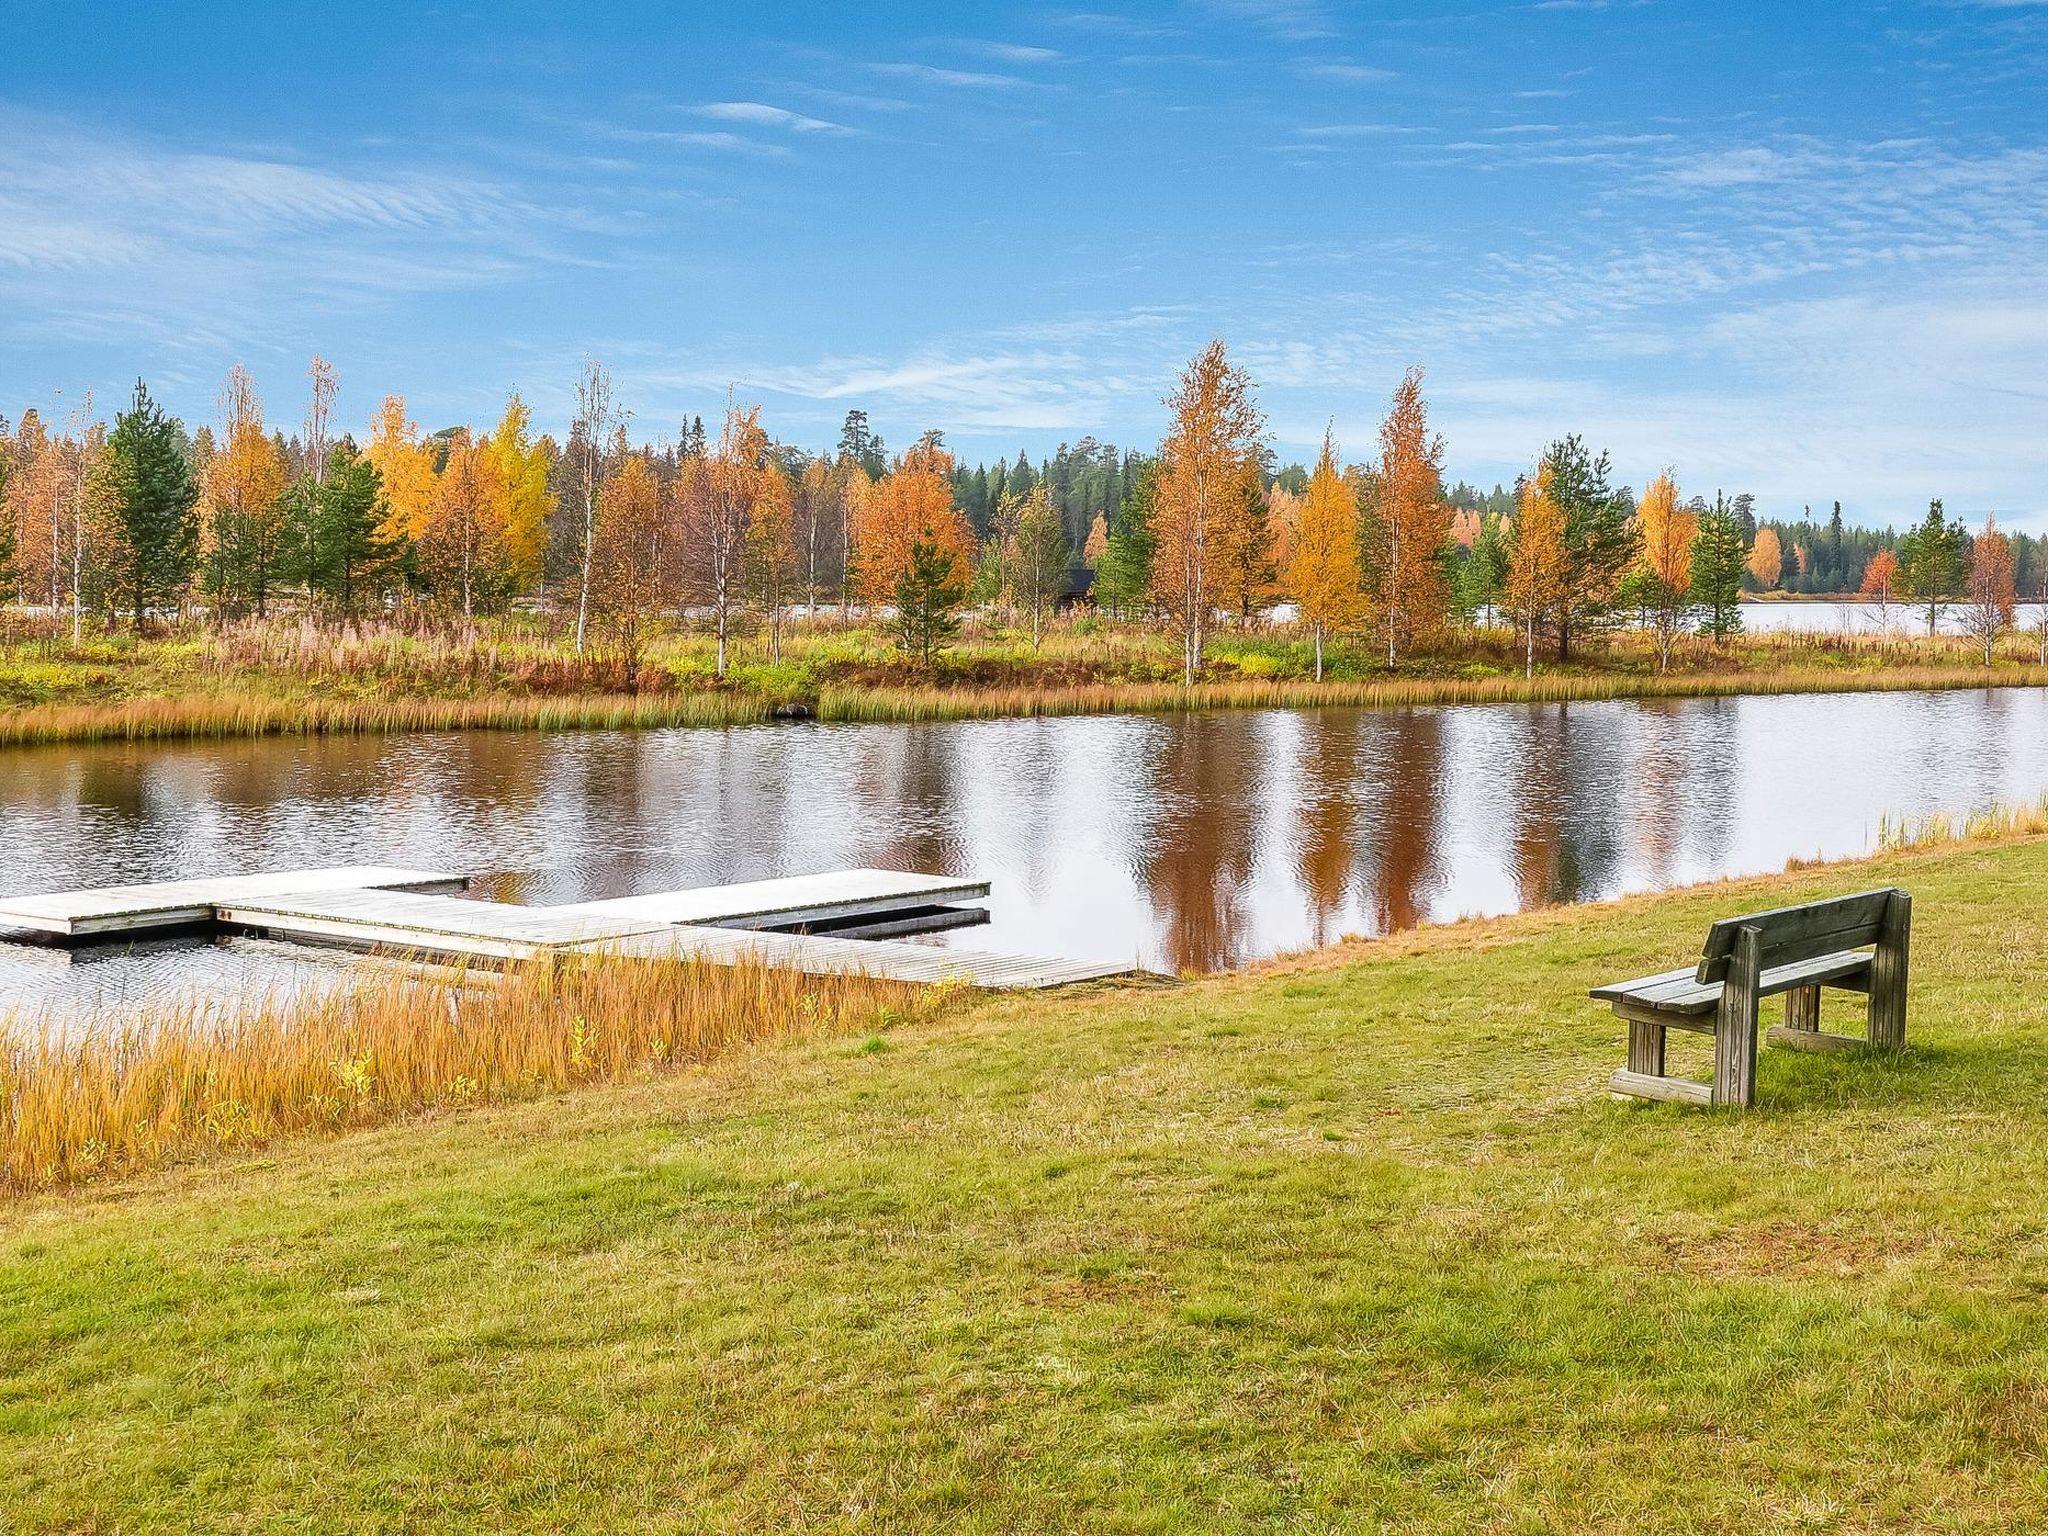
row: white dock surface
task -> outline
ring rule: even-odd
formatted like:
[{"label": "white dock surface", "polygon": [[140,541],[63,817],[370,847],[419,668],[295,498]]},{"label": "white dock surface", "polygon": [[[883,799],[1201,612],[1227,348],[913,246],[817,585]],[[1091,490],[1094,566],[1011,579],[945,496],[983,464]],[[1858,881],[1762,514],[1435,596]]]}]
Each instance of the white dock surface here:
[{"label": "white dock surface", "polygon": [[761,925],[902,914],[908,922],[950,902],[986,896],[987,882],[864,869],[548,907],[528,907],[428,893],[421,888],[461,886],[460,876],[379,866],[355,866],[21,897],[0,901],[0,922],[73,936],[101,935],[179,924],[217,922],[290,940],[338,942],[424,955],[515,961],[558,950],[683,957],[724,964],[758,962],[818,975],[860,975],[922,984],[957,980],[982,989],[1043,988],[1133,974],[1136,966],[1005,955],[896,941],[768,931]]},{"label": "white dock surface", "polygon": [[572,904],[546,910],[628,918],[647,918],[666,924],[705,925],[733,928],[827,920],[984,898],[991,892],[989,882],[862,868]]},{"label": "white dock surface", "polygon": [[210,922],[223,902],[297,893],[370,890],[407,890],[462,886],[462,877],[445,873],[381,866],[351,866],[199,879],[0,898],[0,925],[78,937]]}]

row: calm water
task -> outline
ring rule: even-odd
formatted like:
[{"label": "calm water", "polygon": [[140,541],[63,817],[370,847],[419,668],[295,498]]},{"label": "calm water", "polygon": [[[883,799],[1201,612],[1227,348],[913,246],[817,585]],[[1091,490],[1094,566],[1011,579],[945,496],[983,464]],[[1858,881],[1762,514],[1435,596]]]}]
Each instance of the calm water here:
[{"label": "calm water", "polygon": [[[1897,601],[1890,605],[1882,623],[1874,605],[1861,602],[1818,600],[1743,603],[1740,610],[1744,628],[1751,633],[1794,632],[1854,635],[1872,635],[1884,632],[1910,637],[1926,633],[1925,609]],[[2016,615],[2016,627],[2031,634],[2041,624],[2042,603],[2020,603]],[[1941,605],[1937,614],[1937,631],[1951,636],[1962,632],[1961,612],[1953,605]]]},{"label": "calm water", "polygon": [[[2048,693],[1985,692],[984,722],[905,726],[798,726],[559,735],[481,734],[19,750],[0,753],[0,891],[14,892],[331,863],[388,862],[482,874],[492,896],[543,903],[866,864],[979,874],[994,881],[993,921],[949,941],[986,948],[1209,970],[1346,935],[1777,868],[1791,855],[1840,855],[1869,848],[1881,816],[2037,796],[2048,784]],[[339,957],[248,940],[69,952],[0,945],[0,1005],[113,1006],[180,987],[217,992],[334,974]]]}]

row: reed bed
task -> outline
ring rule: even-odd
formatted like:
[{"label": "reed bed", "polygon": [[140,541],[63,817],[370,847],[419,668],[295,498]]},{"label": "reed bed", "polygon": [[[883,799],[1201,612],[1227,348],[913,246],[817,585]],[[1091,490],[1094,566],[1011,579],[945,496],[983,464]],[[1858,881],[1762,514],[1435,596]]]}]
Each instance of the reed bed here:
[{"label": "reed bed", "polygon": [[1341,680],[1240,679],[1183,686],[1177,682],[1108,682],[1047,686],[824,686],[813,699],[780,699],[734,689],[547,697],[311,699],[225,693],[87,704],[37,705],[0,712],[0,745],[459,730],[561,730],[733,725],[764,721],[781,705],[795,704],[820,721],[905,722],[1014,717],[1342,706],[1380,708],[1467,703],[1528,703],[1837,692],[1878,692],[2048,685],[2048,668],[2032,665],[2001,667],[1896,665],[1859,671],[1819,667],[1724,673],[1574,673]]},{"label": "reed bed", "polygon": [[736,1046],[877,1028],[938,1010],[955,991],[856,977],[816,978],[758,963],[723,966],[696,961],[595,956],[538,959],[498,974],[402,969],[333,993],[232,1005],[176,1004],[96,1029],[0,1020],[0,1188],[17,1194],[258,1145],[279,1137],[363,1126],[415,1113],[513,1098],[584,1084],[628,1080],[708,1060]]},{"label": "reed bed", "polygon": [[1969,812],[1938,811],[1919,818],[1885,816],[1880,819],[1877,842],[1882,850],[1893,851],[1979,842],[1993,842],[2048,833],[2048,793],[2033,802],[2014,805],[1998,803]]}]

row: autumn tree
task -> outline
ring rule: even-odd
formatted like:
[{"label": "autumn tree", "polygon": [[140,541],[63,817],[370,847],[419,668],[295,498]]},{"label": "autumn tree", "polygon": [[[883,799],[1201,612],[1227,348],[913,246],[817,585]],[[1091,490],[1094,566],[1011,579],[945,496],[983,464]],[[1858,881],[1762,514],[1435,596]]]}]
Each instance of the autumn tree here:
[{"label": "autumn tree", "polygon": [[1443,623],[1449,607],[1442,551],[1449,540],[1451,509],[1442,488],[1443,439],[1429,430],[1420,368],[1410,368],[1404,375],[1380,431],[1381,455],[1365,527],[1364,578],[1370,616],[1384,638],[1388,668],[1396,666],[1402,650]]},{"label": "autumn tree", "polygon": [[590,611],[589,600],[597,538],[598,506],[606,475],[606,439],[614,415],[610,371],[594,359],[586,361],[576,390],[578,406],[570,437],[571,448],[579,455],[575,470],[580,497],[580,534],[577,557],[578,593],[574,643],[576,654],[584,654]]},{"label": "autumn tree", "polygon": [[1254,464],[1265,425],[1246,373],[1229,362],[1223,342],[1215,340],[1190,362],[1166,402],[1173,418],[1162,449],[1151,532],[1156,542],[1149,587],[1151,598],[1174,620],[1182,635],[1185,684],[1191,687],[1202,664],[1204,644],[1216,601],[1219,549],[1213,539],[1218,527],[1241,508],[1248,465]]},{"label": "autumn tree", "polygon": [[804,599],[807,609],[816,610],[822,590],[839,585],[844,576],[843,563],[846,541],[846,474],[822,457],[807,463],[793,490],[793,534],[800,553]]},{"label": "autumn tree", "polygon": [[14,468],[13,444],[7,440],[4,423],[0,423],[0,608],[4,606],[18,589],[19,570],[16,561],[18,550],[18,527],[9,490]]},{"label": "autumn tree", "polygon": [[719,437],[702,460],[692,460],[692,471],[681,482],[685,494],[682,521],[689,598],[711,609],[716,640],[715,674],[722,678],[727,670],[732,625],[746,595],[747,534],[764,486],[769,441],[760,423],[758,407],[741,408],[729,398]]},{"label": "autumn tree", "polygon": [[1962,620],[1964,632],[1980,645],[1985,666],[1990,667],[1998,639],[2013,625],[2017,607],[2015,564],[2011,541],[1995,527],[1995,518],[1987,517],[1984,527],[1973,539]]},{"label": "autumn tree", "polygon": [[1714,508],[1700,517],[1691,558],[1691,593],[1694,604],[1701,609],[1703,627],[1718,646],[1741,628],[1740,606],[1741,580],[1745,565],[1745,550],[1738,512],[1718,491]]},{"label": "autumn tree", "polygon": [[1898,545],[1899,577],[1903,592],[1924,604],[1928,636],[1936,632],[1942,603],[1954,596],[1963,576],[1963,553],[1966,536],[1961,521],[1946,519],[1942,500],[1934,499],[1921,523],[1901,538]]},{"label": "autumn tree", "polygon": [[1285,583],[1313,637],[1315,679],[1323,680],[1325,635],[1349,628],[1357,622],[1363,601],[1356,501],[1339,468],[1333,434],[1326,430],[1322,451],[1295,516]]},{"label": "autumn tree", "polygon": [[1098,512],[1090,524],[1087,536],[1084,542],[1081,559],[1082,565],[1091,572],[1099,570],[1108,549],[1108,520],[1106,512]]},{"label": "autumn tree", "polygon": [[22,595],[46,604],[53,615],[59,610],[64,583],[61,528],[65,478],[62,449],[39,412],[32,408],[23,413],[13,441],[6,507],[16,531],[15,559]]},{"label": "autumn tree", "polygon": [[1214,574],[1212,593],[1216,607],[1248,622],[1261,599],[1270,595],[1278,574],[1274,523],[1259,458],[1255,454],[1242,465],[1234,495],[1224,499],[1212,536]]},{"label": "autumn tree", "polygon": [[510,395],[502,417],[483,446],[492,476],[504,491],[498,532],[506,578],[519,587],[536,584],[542,581],[554,504],[547,447],[533,438],[531,411],[516,391]]},{"label": "autumn tree", "polygon": [[372,423],[366,455],[379,480],[383,519],[376,533],[381,544],[395,551],[404,551],[424,534],[435,489],[436,474],[433,451],[421,442],[418,424],[408,417],[403,397],[395,393],[385,396]]},{"label": "autumn tree", "polygon": [[1050,487],[1041,480],[1022,502],[1012,538],[1012,582],[1017,602],[1029,618],[1034,651],[1041,645],[1046,617],[1053,611],[1063,587],[1071,553],[1058,507],[1053,502]]},{"label": "autumn tree", "polygon": [[282,449],[265,429],[262,405],[247,370],[238,364],[231,369],[219,399],[220,427],[218,450],[208,464],[204,489],[203,574],[205,588],[218,613],[227,607],[248,607],[260,616],[265,613],[281,552],[288,468]]},{"label": "autumn tree", "polygon": [[465,427],[447,438],[446,457],[415,536],[421,567],[433,591],[455,595],[464,621],[472,619],[481,605],[490,605],[511,588],[515,568],[509,546],[507,520],[511,493],[502,476],[502,461],[487,440],[479,443]]},{"label": "autumn tree", "polygon": [[589,574],[579,595],[579,608],[587,622],[594,621],[602,634],[609,637],[622,663],[627,688],[637,688],[649,623],[675,596],[674,520],[664,504],[663,489],[644,453],[620,453],[615,456],[616,469],[603,484],[601,517],[593,520],[593,529],[602,531],[592,547]]},{"label": "autumn tree", "polygon": [[929,434],[905,453],[893,470],[861,493],[855,530],[855,581],[863,602],[878,605],[894,601],[918,543],[928,544],[936,553],[932,558],[951,565],[946,585],[959,585],[963,598],[972,580],[972,533],[955,504],[952,491],[953,460],[934,435]]},{"label": "autumn tree", "polygon": [[1771,591],[1779,585],[1783,569],[1783,552],[1780,537],[1775,529],[1765,526],[1760,527],[1748,555],[1746,567],[1751,578],[1761,591]]},{"label": "autumn tree", "polygon": [[1549,473],[1549,493],[1562,515],[1565,559],[1564,594],[1553,615],[1559,661],[1569,661],[1574,638],[1612,622],[1621,586],[1638,557],[1628,488],[1610,484],[1611,464],[1608,453],[1593,454],[1576,433],[1552,442],[1542,460]]},{"label": "autumn tree", "polygon": [[1564,515],[1550,489],[1551,468],[1545,463],[1539,465],[1535,475],[1523,483],[1511,535],[1508,568],[1503,595],[1504,604],[1519,620],[1525,639],[1525,676],[1532,676],[1536,631],[1571,599],[1571,570],[1565,539]]},{"label": "autumn tree", "polygon": [[115,542],[112,584],[139,631],[151,611],[175,602],[193,573],[200,532],[195,508],[199,497],[178,424],[166,416],[139,380],[129,410],[119,416],[107,446],[108,474],[119,537]]},{"label": "autumn tree", "polygon": [[1888,633],[1890,626],[1889,607],[1899,589],[1899,563],[1896,555],[1891,549],[1880,549],[1866,564],[1858,592],[1875,607],[1879,631]]},{"label": "autumn tree", "polygon": [[1700,521],[1698,510],[1681,503],[1670,469],[1665,470],[1646,488],[1636,514],[1643,565],[1642,594],[1650,613],[1658,647],[1659,671],[1667,670],[1674,640],[1684,621],[1691,597],[1693,552]]},{"label": "autumn tree", "polygon": [[770,462],[761,472],[757,494],[746,536],[746,552],[748,596],[767,619],[771,661],[779,663],[782,656],[782,636],[788,609],[797,592],[802,571],[797,540],[796,509],[797,487],[780,465]]}]

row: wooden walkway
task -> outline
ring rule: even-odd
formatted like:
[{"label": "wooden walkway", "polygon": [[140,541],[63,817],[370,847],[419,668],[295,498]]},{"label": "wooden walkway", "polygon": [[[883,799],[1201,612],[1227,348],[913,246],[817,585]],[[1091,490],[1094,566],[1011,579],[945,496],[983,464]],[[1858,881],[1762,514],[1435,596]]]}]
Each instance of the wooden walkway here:
[{"label": "wooden walkway", "polygon": [[99,937],[154,928],[200,925],[212,922],[219,906],[228,901],[301,893],[366,890],[462,889],[464,878],[446,873],[377,866],[349,866],[156,883],[0,898],[0,927],[14,927],[74,938]]},{"label": "wooden walkway", "polygon": [[106,937],[145,928],[212,923],[285,940],[347,944],[419,955],[506,961],[562,950],[687,957],[723,964],[757,961],[819,975],[864,975],[926,984],[953,980],[988,989],[1042,988],[1133,974],[1136,966],[1013,956],[908,943],[893,939],[770,930],[846,922],[857,932],[909,932],[985,919],[982,909],[950,904],[988,895],[988,882],[865,869],[545,907],[471,900],[423,889],[460,887],[459,877],[420,871],[358,867],[15,898],[0,903],[0,924],[13,922],[72,937]]}]

